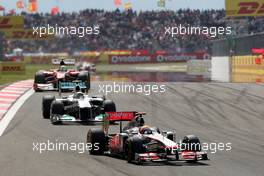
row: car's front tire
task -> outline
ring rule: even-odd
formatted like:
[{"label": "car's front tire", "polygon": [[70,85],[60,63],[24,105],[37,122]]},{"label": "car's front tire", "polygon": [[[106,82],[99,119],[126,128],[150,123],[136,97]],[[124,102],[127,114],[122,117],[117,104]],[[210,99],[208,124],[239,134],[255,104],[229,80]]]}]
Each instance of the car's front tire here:
[{"label": "car's front tire", "polygon": [[50,117],[50,110],[52,102],[55,100],[55,96],[49,95],[47,95],[43,97],[42,100],[42,114],[44,119],[49,119]]},{"label": "car's front tire", "polygon": [[111,100],[104,100],[103,104],[104,112],[116,112],[116,107],[115,103]]},{"label": "car's front tire", "polygon": [[126,154],[127,162],[130,163],[134,161],[135,161],[139,164],[141,164],[141,161],[140,160],[136,160],[136,153],[138,154],[145,153],[145,148],[143,147],[144,141],[144,140],[138,137],[133,137],[129,139],[128,139],[126,143],[127,148],[126,149]]},{"label": "car's front tire", "polygon": [[62,101],[56,101],[56,100],[52,102],[51,106],[51,110],[50,119],[52,124],[57,125],[61,123],[58,119],[58,117],[62,116],[62,114],[63,116],[65,112],[64,107],[64,105]]}]

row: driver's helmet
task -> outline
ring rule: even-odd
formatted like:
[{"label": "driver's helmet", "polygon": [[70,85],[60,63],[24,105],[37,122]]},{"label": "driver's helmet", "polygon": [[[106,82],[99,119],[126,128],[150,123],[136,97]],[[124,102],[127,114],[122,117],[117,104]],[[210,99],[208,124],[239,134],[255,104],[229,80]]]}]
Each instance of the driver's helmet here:
[{"label": "driver's helmet", "polygon": [[138,126],[140,127],[145,125],[145,122],[143,118],[142,117],[138,117],[134,120],[136,120]]},{"label": "driver's helmet", "polygon": [[81,90],[80,86],[76,86],[75,88],[75,92],[80,92]]},{"label": "driver's helmet", "polygon": [[60,61],[60,65],[62,65],[60,66],[65,65],[65,63],[63,59]]},{"label": "driver's helmet", "polygon": [[152,129],[148,126],[142,126],[141,128],[140,126],[139,132],[142,134],[152,134]]},{"label": "driver's helmet", "polygon": [[74,99],[84,99],[84,94],[81,92],[76,92],[73,96]]},{"label": "driver's helmet", "polygon": [[61,67],[60,65],[59,71],[66,72],[67,72],[68,68],[66,66],[62,65]]}]

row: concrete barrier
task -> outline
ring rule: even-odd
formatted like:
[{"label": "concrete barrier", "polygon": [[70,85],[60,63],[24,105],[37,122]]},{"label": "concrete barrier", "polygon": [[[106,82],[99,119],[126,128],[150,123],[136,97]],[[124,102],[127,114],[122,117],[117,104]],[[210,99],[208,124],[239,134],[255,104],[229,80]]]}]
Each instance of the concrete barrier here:
[{"label": "concrete barrier", "polygon": [[211,60],[190,60],[188,61],[187,62],[187,73],[190,75],[202,75],[208,78],[210,78],[211,74]]},{"label": "concrete barrier", "polygon": [[212,57],[211,64],[212,65],[211,72],[211,77],[212,81],[226,82],[230,82],[231,80],[231,69],[230,58],[227,56],[223,57]]}]

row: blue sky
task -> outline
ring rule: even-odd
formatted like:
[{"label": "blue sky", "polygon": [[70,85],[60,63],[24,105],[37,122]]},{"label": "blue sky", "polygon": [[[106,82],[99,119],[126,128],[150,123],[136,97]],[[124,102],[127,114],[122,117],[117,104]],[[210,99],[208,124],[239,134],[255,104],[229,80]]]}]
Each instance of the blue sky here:
[{"label": "blue sky", "polygon": [[[39,4],[39,11],[44,12],[50,12],[50,9],[58,4],[62,12],[63,11],[68,12],[77,11],[88,8],[104,9],[109,10],[116,9],[115,5],[114,4],[114,0],[38,0]],[[225,2],[225,0],[166,0],[166,7],[165,9],[176,10],[180,8],[203,9],[219,9],[224,8]],[[158,8],[157,5],[157,1],[159,0],[121,0],[123,4],[124,3],[127,2],[131,2],[133,6],[133,9],[138,10],[152,10],[163,9],[165,8]],[[4,6],[7,10],[16,8],[16,4],[17,0],[0,0],[0,5]],[[123,7],[119,8],[122,9]]]}]

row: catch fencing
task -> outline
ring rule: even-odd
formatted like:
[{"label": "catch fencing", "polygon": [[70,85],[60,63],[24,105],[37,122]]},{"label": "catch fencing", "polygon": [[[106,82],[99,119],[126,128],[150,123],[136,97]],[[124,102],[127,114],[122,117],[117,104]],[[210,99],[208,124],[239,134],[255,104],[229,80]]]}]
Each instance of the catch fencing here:
[{"label": "catch fencing", "polygon": [[252,48],[264,48],[264,33],[262,33],[260,34],[250,35],[238,37],[229,37],[229,38],[212,41],[213,45],[212,46],[212,55],[215,56],[224,56],[237,55],[241,56],[246,55],[251,55],[252,53]]}]

